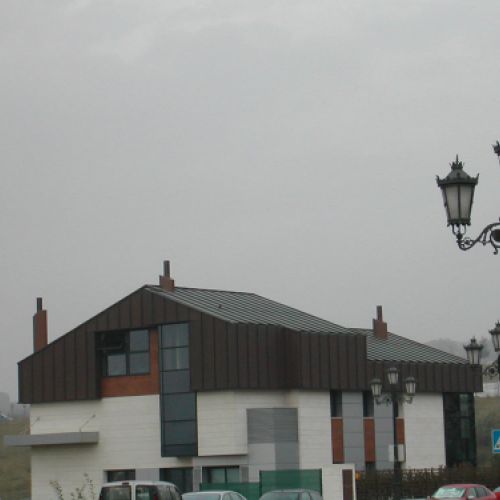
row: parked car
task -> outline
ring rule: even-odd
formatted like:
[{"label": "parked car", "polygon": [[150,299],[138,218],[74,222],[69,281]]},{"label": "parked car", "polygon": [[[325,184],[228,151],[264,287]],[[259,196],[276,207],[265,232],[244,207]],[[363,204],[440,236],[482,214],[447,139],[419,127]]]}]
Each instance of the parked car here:
[{"label": "parked car", "polygon": [[500,500],[500,486],[499,486],[493,490],[493,492],[496,496],[497,500]]},{"label": "parked car", "polygon": [[451,484],[440,487],[430,498],[435,499],[463,499],[468,500],[472,499],[491,500],[497,500],[496,495],[483,485],[473,484]]},{"label": "parked car", "polygon": [[266,493],[260,497],[260,500],[323,500],[321,494],[313,490],[303,489],[284,489],[282,490],[274,490]]},{"label": "parked car", "polygon": [[126,481],[120,481],[105,483],[101,488],[99,500],[181,500],[181,494],[178,488],[172,483],[161,481],[150,481],[128,480]]},{"label": "parked car", "polygon": [[204,491],[184,493],[182,496],[182,500],[247,500],[244,496],[239,493],[232,491],[222,490],[220,491]]}]

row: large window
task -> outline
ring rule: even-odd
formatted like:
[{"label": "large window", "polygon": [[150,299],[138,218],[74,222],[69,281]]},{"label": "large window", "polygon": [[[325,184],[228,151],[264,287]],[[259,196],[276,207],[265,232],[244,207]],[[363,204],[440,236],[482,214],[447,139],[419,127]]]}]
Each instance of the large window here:
[{"label": "large window", "polygon": [[196,394],[190,388],[189,353],[189,323],[184,323],[162,325],[160,329],[161,337],[161,397],[162,443],[162,456],[196,456],[197,448]]},{"label": "large window", "polygon": [[454,466],[463,463],[467,463],[476,464],[476,448],[475,425],[474,398],[472,393],[464,393],[460,394],[452,393],[443,394],[445,429],[446,455],[447,466]]},{"label": "large window", "polygon": [[331,416],[332,418],[337,417],[342,417],[342,392],[340,391],[334,390],[330,392],[330,402]]},{"label": "large window", "polygon": [[135,473],[135,469],[126,469],[124,470],[114,470],[106,471],[107,481],[109,482],[120,481],[131,480],[135,480],[136,476]]},{"label": "large window", "polygon": [[238,466],[231,466],[229,467],[203,467],[202,474],[202,483],[235,483],[240,482],[240,472]]},{"label": "large window", "polygon": [[102,333],[99,339],[99,347],[103,354],[103,372],[104,376],[117,376],[147,374],[150,370],[149,331],[145,329],[120,332]]},{"label": "large window", "polygon": [[170,482],[176,485],[182,493],[191,492],[193,489],[193,468],[164,468],[160,470],[160,480]]}]

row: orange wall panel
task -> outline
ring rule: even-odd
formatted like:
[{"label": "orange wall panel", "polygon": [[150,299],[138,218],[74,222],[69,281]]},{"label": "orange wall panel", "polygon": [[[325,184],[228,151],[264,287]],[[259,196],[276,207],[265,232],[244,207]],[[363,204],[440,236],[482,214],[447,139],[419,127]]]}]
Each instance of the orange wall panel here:
[{"label": "orange wall panel", "polygon": [[333,463],[344,463],[344,451],[343,428],[343,422],[342,418],[331,418],[332,451],[332,455]]},{"label": "orange wall panel", "polygon": [[396,426],[396,430],[397,444],[405,444],[405,430],[404,419],[402,418],[397,418]]},{"label": "orange wall panel", "polygon": [[159,394],[160,390],[159,367],[159,343],[158,332],[155,328],[150,331],[150,373],[143,375],[120,376],[114,377],[102,377],[101,382],[101,397],[133,396],[155,394]]},{"label": "orange wall panel", "polygon": [[365,458],[365,462],[376,462],[375,445],[375,422],[373,418],[364,418],[364,442]]}]

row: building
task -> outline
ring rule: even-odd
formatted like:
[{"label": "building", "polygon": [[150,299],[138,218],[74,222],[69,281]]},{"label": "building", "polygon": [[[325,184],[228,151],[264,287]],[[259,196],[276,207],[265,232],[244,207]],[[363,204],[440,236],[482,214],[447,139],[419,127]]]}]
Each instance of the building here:
[{"label": "building", "polygon": [[50,481],[56,479],[69,489],[78,486],[84,472],[98,482],[120,478],[164,479],[173,481],[185,490],[198,489],[200,482],[256,481],[260,470],[325,468],[337,464],[353,463],[358,470],[391,468],[388,451],[393,443],[392,407],[374,404],[369,383],[374,376],[384,379],[386,369],[395,365],[403,376],[414,375],[419,383],[413,403],[400,408],[397,420],[397,439],[403,450],[404,468],[420,468],[475,460],[473,392],[481,390],[481,371],[459,358],[388,332],[380,306],[372,329],[346,328],[251,293],[176,287],[167,263],[158,285],[145,285],[47,345],[47,321],[41,298],[34,319],[34,353],[19,362],[19,402],[31,405],[31,435],[10,437],[9,445],[32,446],[32,499],[37,500],[50,496]]}]

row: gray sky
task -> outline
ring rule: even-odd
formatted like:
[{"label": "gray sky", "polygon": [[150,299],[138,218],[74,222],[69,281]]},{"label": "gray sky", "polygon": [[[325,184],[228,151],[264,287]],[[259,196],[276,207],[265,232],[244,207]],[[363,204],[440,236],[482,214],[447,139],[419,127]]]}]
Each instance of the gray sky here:
[{"label": "gray sky", "polygon": [[499,1],[389,0],[247,0],[195,1],[63,0],[59,1],[3,0],[0,4],[0,230],[0,332],[0,390],[17,395],[17,362],[32,352],[32,320],[36,296],[42,296],[49,315],[49,341],[57,337],[145,283],[157,281],[164,259],[169,258],[177,285],[252,291],[347,326],[368,327],[380,303],[391,331],[422,341],[446,336],[461,341],[486,334],[500,316],[497,276],[500,260],[488,247],[459,252],[446,222],[434,175],[445,176],[456,153],[460,154],[470,175],[480,174],[470,235],[500,216],[500,169],[490,145],[500,137]]}]

